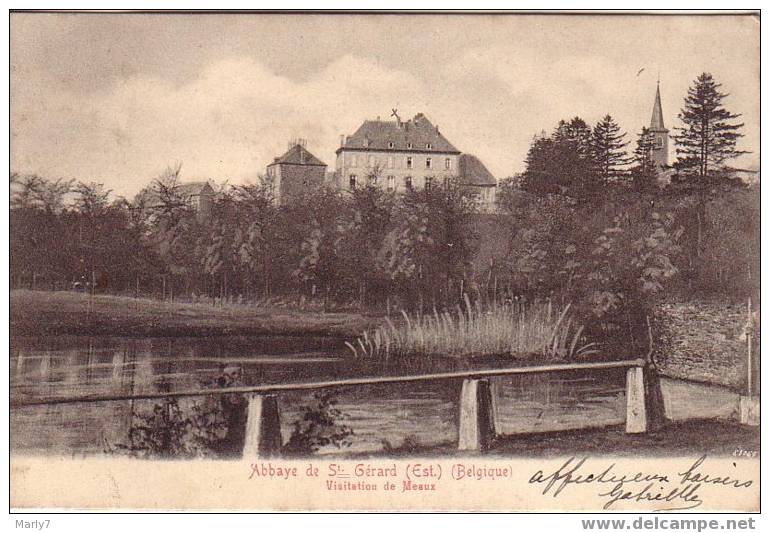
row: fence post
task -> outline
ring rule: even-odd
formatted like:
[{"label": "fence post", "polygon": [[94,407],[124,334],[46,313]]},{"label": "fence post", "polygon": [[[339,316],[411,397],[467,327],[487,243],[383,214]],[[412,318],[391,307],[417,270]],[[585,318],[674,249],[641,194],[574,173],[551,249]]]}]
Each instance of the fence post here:
[{"label": "fence post", "polygon": [[264,395],[252,394],[248,400],[246,424],[243,454],[243,458],[272,457],[280,455],[282,444],[280,421],[277,399],[276,395]]},{"label": "fence post", "polygon": [[627,376],[626,396],[627,404],[626,433],[643,433],[661,428],[665,423],[665,407],[659,379],[654,365],[649,364],[642,367],[633,367],[628,369]]},{"label": "fence post", "polygon": [[485,379],[464,379],[461,390],[459,412],[459,434],[458,449],[462,451],[483,451],[488,449],[495,434],[490,383]]},{"label": "fence post", "polygon": [[754,318],[752,312],[752,305],[751,298],[749,298],[747,308],[747,322],[744,331],[746,337],[747,347],[747,383],[745,393],[740,395],[739,400],[739,419],[741,424],[753,426],[758,426],[760,422],[760,408],[758,395],[754,394],[753,349],[753,344]]},{"label": "fence post", "polygon": [[627,370],[626,391],[626,401],[627,405],[626,422],[626,433],[643,433],[647,431],[647,416],[645,402],[645,393],[643,369],[640,367],[632,367]]},{"label": "fence post", "polygon": [[739,415],[740,423],[744,425],[754,426],[758,426],[760,422],[760,409],[759,398],[756,396],[747,396],[741,395],[739,398]]}]

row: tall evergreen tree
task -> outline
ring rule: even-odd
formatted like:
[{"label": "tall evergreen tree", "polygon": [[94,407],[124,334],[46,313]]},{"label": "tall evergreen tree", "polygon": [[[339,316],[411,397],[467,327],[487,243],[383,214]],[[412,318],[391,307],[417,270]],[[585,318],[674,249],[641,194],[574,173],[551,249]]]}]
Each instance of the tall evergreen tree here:
[{"label": "tall evergreen tree", "polygon": [[554,141],[558,143],[569,143],[572,148],[580,157],[585,158],[590,157],[591,135],[591,129],[582,118],[577,116],[572,118],[569,122],[562,120],[558,124],[553,136]]},{"label": "tall evergreen tree", "polygon": [[633,161],[634,165],[631,171],[634,188],[638,190],[645,190],[650,189],[656,178],[655,162],[652,156],[652,151],[654,144],[654,138],[648,128],[643,127],[637,138],[636,145],[633,154]]},{"label": "tall evergreen tree", "polygon": [[522,175],[521,184],[522,189],[535,194],[541,194],[556,193],[560,192],[559,184],[559,175],[553,175],[554,141],[543,132],[540,136],[533,138],[525,160],[526,169]]},{"label": "tall evergreen tree", "polygon": [[582,118],[576,116],[567,123],[561,122],[554,135],[558,150],[558,163],[560,170],[564,173],[569,186],[569,194],[575,197],[586,199],[595,197],[601,184],[594,164],[591,145],[592,137],[592,130]]},{"label": "tall evergreen tree", "polygon": [[744,153],[736,148],[737,141],[742,135],[739,131],[743,124],[734,122],[740,115],[729,112],[722,106],[722,100],[729,94],[718,91],[721,85],[714,80],[711,74],[703,72],[690,88],[684,102],[684,107],[678,116],[683,123],[683,127],[677,128],[678,134],[674,136],[677,147],[677,161],[673,167],[686,179],[682,181],[694,185],[697,199],[693,211],[694,224],[690,227],[694,233],[689,250],[690,263],[689,276],[693,279],[699,279],[706,268],[704,260],[704,235],[708,228],[707,213],[708,194],[715,179],[719,177],[719,171],[725,160],[732,158]]},{"label": "tall evergreen tree", "polygon": [[622,167],[626,165],[631,161],[625,149],[629,142],[624,140],[626,133],[621,130],[619,126],[608,113],[593,128],[591,136],[591,152],[596,171],[601,180],[605,182],[622,174]]},{"label": "tall evergreen tree", "polygon": [[744,123],[732,123],[740,115],[729,112],[722,105],[722,100],[729,94],[718,92],[721,85],[714,80],[711,74],[703,72],[690,88],[684,102],[684,107],[678,116],[685,126],[676,129],[679,133],[674,136],[677,147],[678,167],[688,173],[694,173],[700,178],[708,177],[711,170],[715,170],[726,160],[745,153],[736,149],[737,140],[744,135],[738,132]]},{"label": "tall evergreen tree", "polygon": [[537,194],[548,194],[555,193],[564,194],[583,199],[594,196],[599,184],[594,167],[591,151],[591,128],[578,116],[568,121],[561,120],[550,137],[543,135],[534,139],[526,158],[526,169],[522,177],[522,189]]}]

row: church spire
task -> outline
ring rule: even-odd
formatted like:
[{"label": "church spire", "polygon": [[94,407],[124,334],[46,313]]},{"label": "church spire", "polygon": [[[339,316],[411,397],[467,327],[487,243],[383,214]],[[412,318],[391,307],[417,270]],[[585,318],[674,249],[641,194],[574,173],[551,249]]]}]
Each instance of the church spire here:
[{"label": "church spire", "polygon": [[667,131],[664,125],[660,93],[659,80],[658,82],[654,106],[653,108],[651,121],[650,124],[650,131]]},{"label": "church spire", "polygon": [[659,171],[668,167],[668,131],[665,127],[663,119],[660,91],[660,85],[658,80],[658,82],[649,131],[652,137],[653,144],[651,153],[655,168]]}]

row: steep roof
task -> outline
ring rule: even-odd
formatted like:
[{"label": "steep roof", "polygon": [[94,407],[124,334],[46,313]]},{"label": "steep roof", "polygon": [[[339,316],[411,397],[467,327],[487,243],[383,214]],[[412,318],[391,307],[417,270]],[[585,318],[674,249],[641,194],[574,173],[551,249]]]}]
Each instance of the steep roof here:
[{"label": "steep roof", "polygon": [[656,91],[656,95],[649,129],[652,131],[667,131],[664,125],[659,84]]},{"label": "steep roof", "polygon": [[[199,196],[204,193],[212,195],[216,194],[208,181],[200,181],[196,182],[177,183],[175,187],[176,193],[183,198],[190,198],[195,196]],[[137,204],[143,202],[151,207],[160,201],[160,197],[154,187],[150,185],[141,190],[134,198],[134,203]]]},{"label": "steep roof", "polygon": [[201,181],[199,182],[181,183],[177,185],[178,192],[185,196],[190,196],[199,195],[203,192],[209,192],[213,193],[213,190],[207,181]]},{"label": "steep roof", "polygon": [[438,127],[432,124],[428,118],[419,112],[414,118],[404,122],[398,120],[394,121],[366,120],[353,135],[346,138],[344,146],[339,148],[337,152],[346,149],[409,151],[425,151],[451,153],[459,153],[457,149],[440,133]]},{"label": "steep roof", "polygon": [[269,166],[277,164],[287,164],[313,166],[328,166],[312,154],[303,146],[298,144],[296,144],[281,156],[275,159]]},{"label": "steep roof", "polygon": [[483,186],[497,186],[497,181],[495,178],[482,162],[475,156],[471,154],[461,154],[459,160],[459,175],[462,183],[466,185]]}]

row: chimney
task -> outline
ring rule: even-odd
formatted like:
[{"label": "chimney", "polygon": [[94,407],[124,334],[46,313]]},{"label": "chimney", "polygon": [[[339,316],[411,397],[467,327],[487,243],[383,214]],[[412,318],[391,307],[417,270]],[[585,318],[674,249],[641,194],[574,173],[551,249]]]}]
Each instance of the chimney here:
[{"label": "chimney", "polygon": [[435,129],[435,130],[437,134],[441,133],[439,131],[439,126],[437,125],[436,124]]}]

